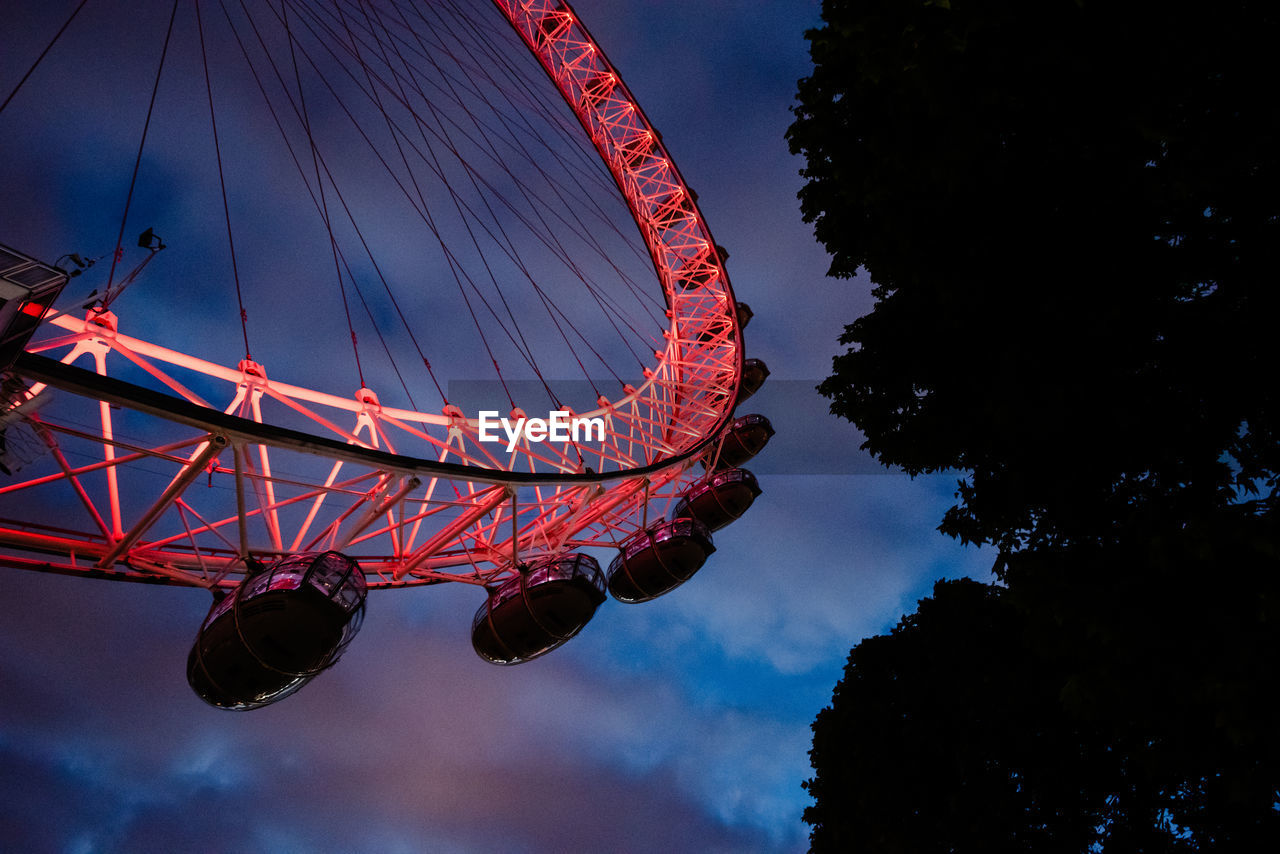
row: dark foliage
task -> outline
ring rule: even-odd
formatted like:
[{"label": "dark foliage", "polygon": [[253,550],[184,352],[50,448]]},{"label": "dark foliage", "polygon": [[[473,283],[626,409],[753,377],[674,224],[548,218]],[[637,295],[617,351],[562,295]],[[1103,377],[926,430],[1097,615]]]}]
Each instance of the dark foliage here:
[{"label": "dark foliage", "polygon": [[1066,719],[1100,734],[1119,766],[1090,769],[1094,780],[1108,775],[1104,852],[1152,851],[1263,852],[1280,847],[1280,741],[1274,697],[1280,696],[1280,538],[1275,519],[1227,509],[1175,526],[1157,518],[1131,522],[1121,543],[1028,551],[1011,555],[1003,576],[1008,580],[1007,600],[1023,616],[1028,653],[1044,664]]},{"label": "dark foliage", "polygon": [[1133,501],[1157,499],[1181,506],[1226,500],[1235,485],[1261,483],[1274,490],[1279,465],[1275,346],[1280,256],[1280,69],[1272,50],[1280,37],[1280,13],[1270,4],[1237,1],[1193,4],[1003,0],[826,0],[823,28],[809,33],[815,73],[801,82],[789,142],[807,161],[801,209],[833,256],[832,275],[850,276],[864,266],[878,287],[876,311],[848,326],[842,342],[853,345],[821,388],[835,412],[859,424],[878,459],[913,473],[958,468],[971,472],[944,530],[974,541],[1041,544],[1102,536]]},{"label": "dark foliage", "polygon": [[932,599],[921,600],[917,614],[905,618],[891,635],[867,639],[854,649],[830,707],[818,714],[811,757],[820,774],[806,785],[817,802],[806,811],[815,851],[901,852],[970,851],[1079,852],[1093,840],[1105,794],[1090,778],[1091,766],[1112,761],[1088,726],[1067,720],[1057,699],[1056,679],[1022,643],[1022,620],[997,589],[970,581],[938,582]]},{"label": "dark foliage", "polygon": [[[967,581],[943,582],[890,635],[866,639],[853,650],[830,706],[818,715],[811,758],[817,773],[806,785],[816,802],[806,811],[813,851],[918,854],[922,852],[1099,852],[1103,854],[1271,851],[1280,835],[1273,700],[1280,683],[1280,583],[1270,582],[1266,597],[1247,607],[1206,583],[1205,571],[1226,557],[1243,559],[1225,566],[1280,577],[1280,559],[1245,542],[1228,555],[1170,551],[1152,562],[1169,575],[1133,581],[1098,609],[1081,600],[1075,589],[1035,588],[1053,601],[1031,601],[1010,589]],[[1074,570],[1094,555],[1022,555],[1013,573]],[[1124,572],[1103,557],[1088,568],[1099,573]],[[1156,553],[1193,543],[1167,542],[1152,548]],[[1216,635],[1203,632],[1204,623],[1230,627]]]},{"label": "dark foliage", "polygon": [[956,469],[966,473],[941,529],[965,541],[997,544],[1001,587],[945,584],[893,633],[858,645],[832,702],[815,723],[812,824],[814,851],[1243,852],[1280,850],[1280,740],[1273,696],[1280,693],[1280,412],[1275,355],[1280,316],[1280,62],[1280,10],[1245,0],[1184,4],[1109,0],[824,0],[823,27],[809,33],[815,72],[801,83],[789,143],[807,162],[801,208],[830,253],[835,277],[867,270],[876,286],[875,310],[847,327],[832,375],[821,386],[836,413],[858,424],[881,462],[914,473]]}]

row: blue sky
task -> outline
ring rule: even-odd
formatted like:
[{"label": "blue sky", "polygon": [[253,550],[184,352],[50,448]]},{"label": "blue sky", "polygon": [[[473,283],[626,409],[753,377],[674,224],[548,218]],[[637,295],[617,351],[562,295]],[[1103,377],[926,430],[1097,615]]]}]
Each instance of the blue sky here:
[{"label": "blue sky", "polygon": [[[768,415],[779,435],[755,465],[765,492],[745,518],[716,535],[717,552],[701,573],[674,594],[640,606],[607,603],[577,639],[543,659],[510,669],[485,664],[466,638],[475,598],[457,585],[373,593],[363,629],[339,665],[281,704],[244,715],[216,711],[195,698],[183,679],[187,650],[209,602],[204,592],[5,571],[0,628],[0,848],[31,852],[184,851],[658,851],[743,852],[804,850],[809,723],[829,698],[851,645],[891,627],[940,577],[987,576],[992,556],[950,541],[934,530],[956,486],[954,475],[916,478],[879,470],[856,449],[861,437],[808,390],[827,374],[842,326],[870,308],[870,282],[826,280],[827,259],[798,213],[799,163],[783,140],[796,81],[808,72],[804,30],[818,22],[817,0],[662,2],[655,0],[581,0],[573,5],[635,93],[693,188],[718,242],[729,248],[734,290],[754,308],[747,353],[767,361],[773,377],[747,409]],[[85,175],[96,169],[93,133],[51,110],[50,122],[70,124],[61,153],[84,158]],[[0,243],[47,227],[10,203],[0,209]],[[12,85],[14,61],[0,62],[0,89]],[[15,55],[9,28],[0,37],[0,56]],[[21,141],[0,123],[5,147]],[[88,183],[82,205],[97,201]]]}]

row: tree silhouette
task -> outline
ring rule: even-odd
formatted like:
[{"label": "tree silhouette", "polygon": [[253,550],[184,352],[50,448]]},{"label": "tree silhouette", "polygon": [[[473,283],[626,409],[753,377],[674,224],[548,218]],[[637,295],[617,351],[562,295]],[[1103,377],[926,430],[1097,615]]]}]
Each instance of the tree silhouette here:
[{"label": "tree silhouette", "polygon": [[1058,702],[1055,677],[1019,642],[1023,634],[1022,619],[998,589],[970,581],[938,582],[932,599],[927,599],[888,636],[869,638],[853,650],[831,707],[818,714],[811,758],[819,774],[806,785],[817,802],[804,815],[811,825],[814,852],[925,852],[944,851],[1029,852],[1082,851],[1094,840],[1106,792],[1090,776],[1091,766],[1112,761],[1097,737],[1084,726],[1067,720]]},{"label": "tree silhouette", "polygon": [[1024,618],[1026,651],[1053,671],[1060,705],[1068,719],[1101,734],[1122,772],[1109,783],[1106,851],[1275,851],[1280,840],[1280,742],[1274,697],[1280,694],[1280,539],[1275,518],[1228,509],[1172,525],[1158,518],[1129,522],[1121,542],[1018,552],[1010,556],[1003,575],[1008,584],[1006,599]]},{"label": "tree silhouette", "polygon": [[1114,542],[1026,549],[1008,555],[1000,572],[1007,586],[946,581],[889,635],[866,639],[853,650],[830,707],[816,718],[811,756],[815,776],[806,785],[816,802],[805,813],[814,852],[1097,852],[1101,854],[1272,851],[1280,840],[1280,740],[1274,697],[1280,694],[1280,538],[1274,516],[1227,508],[1187,523],[1135,519]]},{"label": "tree silhouette", "polygon": [[848,277],[865,268],[875,285],[875,310],[847,326],[823,394],[865,433],[868,451],[909,473],[961,470],[965,474],[941,530],[963,540],[998,545],[1000,589],[944,585],[892,634],[860,643],[829,708],[815,722],[812,836],[815,851],[1280,851],[1280,743],[1271,696],[1280,694],[1280,533],[1277,529],[1280,404],[1276,382],[1280,255],[1280,67],[1271,57],[1280,36],[1280,11],[1246,0],[1176,5],[1126,0],[824,0],[822,27],[809,33],[814,71],[800,83],[790,146],[805,158],[802,212],[832,256],[830,275]]},{"label": "tree silhouette", "polygon": [[859,424],[878,459],[913,473],[959,468],[971,472],[944,529],[963,538],[1009,546],[1099,538],[1133,502],[1156,500],[1195,507],[1232,500],[1232,487],[1263,482],[1274,490],[1279,463],[1274,346],[1280,262],[1280,65],[1272,60],[1280,16],[1270,5],[1237,0],[1192,6],[1139,2],[986,0],[826,0],[823,28],[809,32],[814,74],[801,82],[789,144],[807,159],[801,209],[833,257],[831,275],[848,276],[865,267],[876,284],[876,310],[847,327],[833,375],[821,385],[835,412]]}]

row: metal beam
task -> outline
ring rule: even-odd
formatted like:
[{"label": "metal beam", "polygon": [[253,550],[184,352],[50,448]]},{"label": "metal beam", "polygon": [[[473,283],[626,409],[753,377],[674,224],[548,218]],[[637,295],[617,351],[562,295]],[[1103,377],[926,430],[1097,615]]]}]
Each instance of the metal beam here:
[{"label": "metal beam", "polygon": [[733,415],[729,408],[717,428],[684,452],[651,464],[631,469],[606,472],[525,472],[496,470],[395,454],[268,424],[262,424],[199,406],[160,392],[89,371],[33,353],[23,353],[16,362],[13,369],[26,377],[72,393],[118,405],[208,432],[224,434],[233,444],[259,443],[311,453],[377,469],[480,483],[532,485],[543,484],[584,484],[608,482],[652,474],[680,464],[702,452]]},{"label": "metal beam", "polygon": [[212,458],[229,444],[227,438],[221,435],[211,435],[203,451],[194,457],[171,483],[157,500],[97,564],[99,568],[111,567],[120,556],[128,551],[169,507],[177,500],[187,487],[204,469]]}]

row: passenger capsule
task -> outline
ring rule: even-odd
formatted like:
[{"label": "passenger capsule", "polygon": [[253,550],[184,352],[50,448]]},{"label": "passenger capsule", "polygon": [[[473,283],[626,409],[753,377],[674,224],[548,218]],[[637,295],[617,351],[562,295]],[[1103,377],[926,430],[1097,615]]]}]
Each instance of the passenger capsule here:
[{"label": "passenger capsule", "polygon": [[690,485],[672,509],[671,518],[694,518],[712,531],[718,530],[743,515],[761,491],[754,475],[747,469],[733,468],[714,471]]},{"label": "passenger capsule", "polygon": [[515,664],[527,661],[549,652],[573,637],[586,625],[605,598],[606,580],[596,560],[588,555],[570,553],[551,557],[534,563],[492,591],[473,619],[472,634],[473,647],[482,658],[497,664]]},{"label": "passenger capsule", "polygon": [[748,304],[742,302],[738,302],[735,307],[739,329],[745,329],[754,315],[753,311]]},{"label": "passenger capsule", "polygon": [[270,704],[297,691],[320,671],[334,664],[361,626],[367,587],[364,574],[354,560],[335,551],[289,556],[245,578],[233,591],[221,597],[207,614],[188,658],[187,678],[195,693],[212,706],[236,710],[250,710]]},{"label": "passenger capsule", "polygon": [[736,404],[740,404],[758,391],[770,374],[768,367],[763,360],[753,358],[744,360],[743,371]]},{"label": "passenger capsule", "polygon": [[608,572],[608,589],[614,598],[625,603],[645,602],[670,591],[693,576],[715,550],[709,530],[701,523],[689,517],[657,523],[631,536],[621,544],[619,553],[610,564]]},{"label": "passenger capsule", "polygon": [[739,417],[733,420],[726,429],[716,457],[715,445],[708,456],[708,460],[716,459],[715,467],[719,469],[738,467],[755,456],[763,449],[775,432],[767,418],[759,413]]}]

